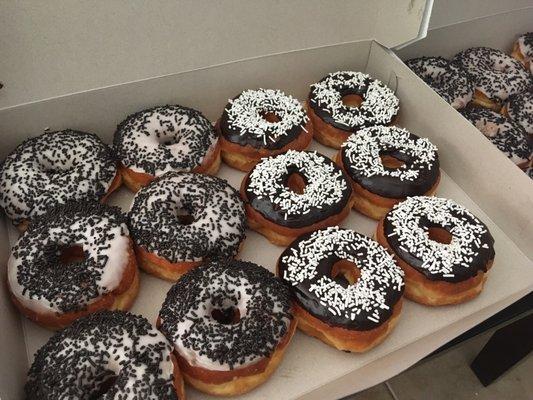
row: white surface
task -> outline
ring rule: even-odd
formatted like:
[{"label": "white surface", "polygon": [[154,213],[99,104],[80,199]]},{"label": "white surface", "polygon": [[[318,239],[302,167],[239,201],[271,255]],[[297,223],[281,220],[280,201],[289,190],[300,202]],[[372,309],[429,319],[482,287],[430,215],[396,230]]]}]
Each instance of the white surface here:
[{"label": "white surface", "polygon": [[[408,365],[399,362],[395,368],[394,357],[388,360],[383,357],[419,340],[426,339],[453,324],[463,323],[462,327],[475,324],[476,318],[464,320],[496,303],[503,302],[513,293],[533,287],[533,275],[526,273],[531,263],[515,246],[444,172],[437,195],[452,198],[467,207],[487,224],[495,239],[496,258],[485,288],[481,295],[473,301],[457,306],[433,308],[406,301],[397,327],[383,344],[366,354],[349,354],[338,351],[317,340],[298,332],[289,347],[285,359],[271,379],[256,390],[239,398],[246,399],[296,399],[331,381],[338,379],[378,360],[391,365],[393,375]],[[155,322],[160,307],[171,284],[142,273],[141,278],[141,290],[132,311],[146,316],[151,322]],[[283,248],[271,244],[259,234],[249,231],[240,258],[258,263],[273,271],[278,257]],[[33,354],[49,338],[50,332],[24,320],[24,329],[29,355]],[[363,234],[372,235],[377,223],[353,211],[342,226],[349,227]],[[243,174],[224,165],[219,175],[238,188]],[[111,197],[111,202],[128,209],[132,195],[124,188]],[[408,359],[413,362],[438,346],[420,345],[416,353],[417,359]],[[189,399],[205,399],[212,398],[188,388]],[[360,383],[352,381],[344,387],[352,392],[363,389]],[[314,142],[312,147],[327,155],[334,155],[333,151]],[[382,380],[382,372],[373,370]],[[446,333],[445,338],[452,338]],[[512,259],[513,263],[505,262]]]}]

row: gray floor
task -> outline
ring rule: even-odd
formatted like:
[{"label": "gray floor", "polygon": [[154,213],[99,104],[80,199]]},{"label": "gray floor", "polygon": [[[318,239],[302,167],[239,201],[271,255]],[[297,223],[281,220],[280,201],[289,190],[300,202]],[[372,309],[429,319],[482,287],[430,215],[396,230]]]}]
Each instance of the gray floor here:
[{"label": "gray floor", "polygon": [[488,387],[484,388],[468,366],[490,337],[492,332],[488,332],[464,343],[429,360],[420,363],[414,367],[391,379],[385,384],[378,385],[363,392],[347,397],[343,400],[460,400],[474,399],[485,400],[533,400],[533,354],[529,356]]}]

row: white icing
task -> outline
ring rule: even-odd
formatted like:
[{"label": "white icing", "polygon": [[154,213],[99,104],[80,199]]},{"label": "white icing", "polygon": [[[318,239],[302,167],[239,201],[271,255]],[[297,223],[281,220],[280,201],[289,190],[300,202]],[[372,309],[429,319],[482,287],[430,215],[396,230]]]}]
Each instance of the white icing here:
[{"label": "white icing", "polygon": [[[40,243],[39,248],[24,249],[30,253],[29,258],[38,258],[43,256],[39,250],[48,245],[66,245],[70,246],[75,244],[81,246],[86,253],[89,260],[95,260],[99,256],[107,256],[107,262],[99,267],[100,278],[97,283],[99,296],[109,293],[116,289],[121,281],[125,269],[128,264],[129,259],[127,255],[130,245],[127,227],[123,225],[110,226],[106,217],[97,224],[93,225],[89,223],[89,217],[80,217],[77,223],[71,225],[68,232],[58,229],[49,229],[47,235],[43,236],[44,242]],[[62,313],[55,301],[54,305],[50,298],[42,297],[32,297],[28,291],[19,283],[17,275],[22,268],[32,267],[23,263],[22,257],[15,257],[14,253],[18,250],[23,237],[21,237],[14,246],[7,264],[8,283],[11,291],[14,295],[25,307],[38,313]],[[114,239],[107,239],[108,249],[97,249],[95,244],[103,237],[114,233]],[[86,230],[82,233],[83,241],[76,243],[69,243],[69,232],[81,233],[84,226]],[[87,299],[81,306],[88,305],[97,300],[98,297]],[[101,232],[94,228],[102,228]],[[28,230],[24,235],[32,233]],[[62,268],[59,264],[56,268]]]},{"label": "white icing", "polygon": [[[103,143],[94,135],[68,130],[44,134],[26,141],[8,156],[0,172],[0,184],[3,188],[0,192],[0,205],[5,211],[9,218],[13,220],[26,219],[43,214],[48,207],[59,204],[63,204],[70,200],[98,199],[106,193],[115,177],[117,169],[110,152]],[[106,160],[102,154],[109,151]]]}]

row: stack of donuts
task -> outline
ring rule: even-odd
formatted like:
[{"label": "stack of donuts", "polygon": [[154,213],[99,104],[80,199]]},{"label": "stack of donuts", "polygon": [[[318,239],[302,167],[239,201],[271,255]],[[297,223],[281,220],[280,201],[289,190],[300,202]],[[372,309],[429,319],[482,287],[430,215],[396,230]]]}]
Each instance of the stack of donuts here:
[{"label": "stack of donuts", "polygon": [[[0,205],[20,232],[7,264],[8,288],[13,304],[28,319],[57,333],[36,353],[25,388],[27,399],[91,398],[152,399],[185,399],[184,383],[208,394],[228,396],[249,392],[270,377],[281,362],[297,328],[332,347],[349,352],[365,352],[384,341],[400,319],[404,298],[430,306],[461,303],[479,295],[495,256],[493,238],[484,223],[454,200],[435,197],[441,177],[438,150],[430,141],[396,125],[400,102],[393,91],[380,81],[360,71],[334,71],[312,85],[305,104],[277,89],[246,90],[230,99],[214,125],[199,111],[178,105],[159,106],[135,112],[117,126],[112,148],[93,134],[66,129],[29,138],[8,155],[0,170]],[[154,322],[129,312],[147,274],[172,283]],[[238,258],[249,227],[280,248],[275,274],[261,266]],[[373,239],[341,225],[353,211],[377,221]],[[122,183],[135,194],[126,212],[107,203]],[[238,189],[216,175],[222,162],[245,173]],[[307,148],[313,139],[336,150],[333,158]],[[468,102],[463,92],[457,102]]]},{"label": "stack of donuts", "polygon": [[440,57],[423,57],[406,60],[406,64],[445,100],[453,106],[514,163],[533,178],[533,31],[518,36],[509,55],[499,50],[486,47],[475,47],[460,52],[451,59]]}]

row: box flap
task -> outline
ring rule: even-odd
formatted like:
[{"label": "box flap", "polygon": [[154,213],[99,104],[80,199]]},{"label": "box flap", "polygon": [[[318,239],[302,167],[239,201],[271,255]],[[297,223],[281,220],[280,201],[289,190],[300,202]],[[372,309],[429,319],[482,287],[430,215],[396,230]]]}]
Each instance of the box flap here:
[{"label": "box flap", "polygon": [[390,48],[418,36],[427,1],[431,4],[431,0],[380,0],[373,2],[362,0],[341,0],[334,2],[324,2],[320,0],[298,0],[267,2],[260,0],[201,1],[169,0],[158,2],[66,2],[58,0],[44,2],[3,2],[0,8],[0,81],[5,86],[0,91],[0,108],[76,92],[174,73],[265,55],[374,38]]}]

